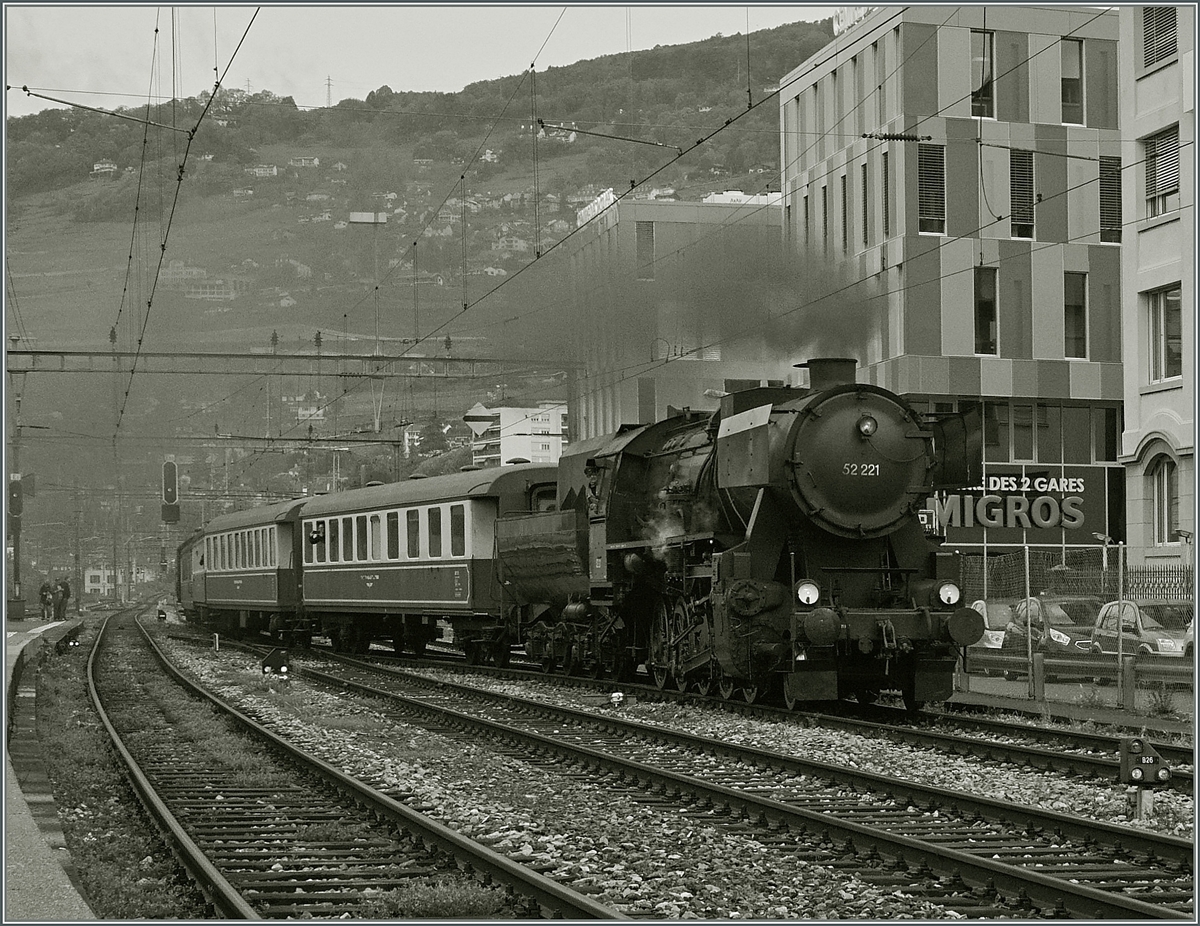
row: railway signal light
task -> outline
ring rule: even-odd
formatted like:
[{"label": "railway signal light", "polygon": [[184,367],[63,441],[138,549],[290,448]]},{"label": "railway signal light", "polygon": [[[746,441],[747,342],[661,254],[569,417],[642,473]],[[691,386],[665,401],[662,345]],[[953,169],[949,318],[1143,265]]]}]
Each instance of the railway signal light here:
[{"label": "railway signal light", "polygon": [[170,459],[163,463],[162,470],[162,501],[168,505],[176,504],[178,500],[178,468],[176,463]]},{"label": "railway signal light", "polygon": [[20,475],[15,473],[10,480],[8,488],[8,512],[10,516],[18,517],[22,514],[24,493]]},{"label": "railway signal light", "polygon": [[1153,787],[1166,784],[1171,778],[1171,771],[1154,748],[1142,737],[1126,737],[1121,740],[1119,748],[1120,760],[1120,783],[1128,785],[1136,785],[1140,787]]},{"label": "railway signal light", "polygon": [[262,678],[269,681],[277,678],[281,681],[287,681],[290,670],[290,653],[285,649],[278,647],[271,650],[261,663]]}]

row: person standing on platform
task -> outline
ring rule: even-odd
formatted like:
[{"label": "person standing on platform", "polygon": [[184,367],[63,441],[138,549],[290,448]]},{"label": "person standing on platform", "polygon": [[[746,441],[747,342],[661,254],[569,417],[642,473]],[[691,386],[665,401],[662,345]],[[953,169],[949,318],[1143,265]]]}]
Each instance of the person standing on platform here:
[{"label": "person standing on platform", "polygon": [[54,602],[52,586],[48,578],[42,584],[39,590],[39,600],[41,615],[43,621],[51,621],[53,614],[53,606]]},{"label": "person standing on platform", "polygon": [[60,621],[65,620],[66,609],[67,603],[71,596],[71,591],[69,583],[65,576],[59,579],[55,586],[55,620]]}]

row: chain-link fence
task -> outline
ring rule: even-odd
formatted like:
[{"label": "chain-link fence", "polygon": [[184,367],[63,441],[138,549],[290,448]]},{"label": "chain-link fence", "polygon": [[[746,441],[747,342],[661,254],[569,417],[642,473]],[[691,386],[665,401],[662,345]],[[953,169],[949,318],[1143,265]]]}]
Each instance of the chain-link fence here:
[{"label": "chain-link fence", "polygon": [[960,582],[965,600],[1019,598],[1044,595],[1097,598],[1104,602],[1121,598],[1191,600],[1194,594],[1194,568],[1190,566],[1125,566],[1123,579],[1121,573],[1121,557],[1117,549],[1058,549],[1030,548],[1027,555],[1025,550],[996,555],[964,557]]}]

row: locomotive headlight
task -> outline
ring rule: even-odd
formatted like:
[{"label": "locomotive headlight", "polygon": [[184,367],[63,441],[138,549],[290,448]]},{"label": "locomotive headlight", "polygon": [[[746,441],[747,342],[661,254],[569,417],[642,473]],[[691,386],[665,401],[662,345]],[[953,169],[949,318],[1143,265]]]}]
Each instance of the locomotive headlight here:
[{"label": "locomotive headlight", "polygon": [[857,430],[863,438],[868,438],[874,435],[878,427],[878,423],[876,419],[869,415],[864,415],[857,421]]},{"label": "locomotive headlight", "polygon": [[939,586],[937,593],[939,601],[944,605],[951,606],[959,603],[961,596],[961,591],[955,583],[947,582]]},{"label": "locomotive headlight", "polygon": [[802,605],[812,605],[816,604],[820,597],[820,591],[818,585],[810,580],[801,580],[795,587],[796,600]]}]

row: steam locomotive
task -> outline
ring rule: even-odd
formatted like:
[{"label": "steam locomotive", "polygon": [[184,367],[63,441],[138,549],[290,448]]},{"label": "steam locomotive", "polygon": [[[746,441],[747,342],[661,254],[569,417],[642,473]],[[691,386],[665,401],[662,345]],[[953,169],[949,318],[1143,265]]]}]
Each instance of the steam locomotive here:
[{"label": "steam locomotive", "polygon": [[205,601],[214,554],[223,568],[253,572],[254,541],[228,539],[225,560],[220,535],[264,529],[245,512],[216,519],[180,548],[180,575],[187,546],[191,613],[237,621],[239,628],[277,630],[305,641],[314,633],[328,633],[341,649],[361,649],[379,637],[419,652],[443,619],[471,660],[505,663],[515,643],[549,670],[625,679],[643,664],[656,684],[754,701],[770,695],[787,703],[854,697],[868,703],[885,690],[898,692],[910,708],[950,696],[957,651],[982,637],[982,617],[961,603],[958,555],[944,552],[926,536],[918,513],[936,488],[969,486],[979,479],[981,442],[977,417],[953,416],[927,422],[898,396],[874,385],[855,383],[853,360],[810,360],[810,388],[759,388],[727,395],[716,413],[690,411],[573,445],[556,467],[522,465],[359,489],[259,510],[278,529],[279,554],[291,571],[275,578],[292,585],[269,607]]}]

